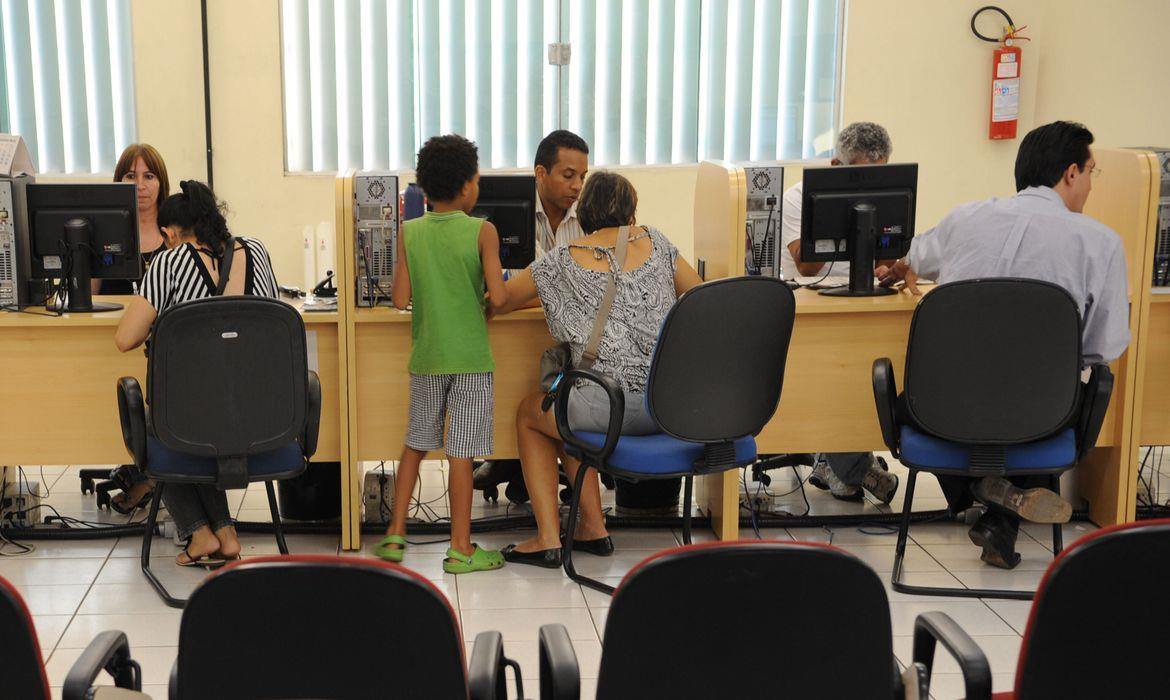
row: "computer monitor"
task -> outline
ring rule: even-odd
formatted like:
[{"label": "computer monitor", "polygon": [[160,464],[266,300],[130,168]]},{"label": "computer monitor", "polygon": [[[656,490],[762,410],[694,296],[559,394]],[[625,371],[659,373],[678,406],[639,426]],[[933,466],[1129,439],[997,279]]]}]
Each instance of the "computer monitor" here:
[{"label": "computer monitor", "polygon": [[471,215],[485,218],[496,226],[500,243],[500,258],[503,269],[523,269],[535,260],[535,237],[536,191],[535,175],[527,174],[509,175],[484,175],[479,178],[479,197]]},{"label": "computer monitor", "polygon": [[804,170],[801,220],[801,257],[803,262],[850,262],[850,279],[848,288],[824,290],[820,294],[835,296],[873,296],[896,293],[890,289],[875,286],[873,272],[876,261],[903,257],[908,251],[914,231],[918,164],[892,164],[809,168]]},{"label": "computer monitor", "polygon": [[139,247],[136,189],[132,183],[102,183],[98,184],[29,184],[26,189],[31,276],[35,279],[59,279],[67,283],[67,302],[62,310],[70,312],[94,312],[121,309],[121,304],[93,303],[90,285],[92,279],[141,280],[144,269]]}]

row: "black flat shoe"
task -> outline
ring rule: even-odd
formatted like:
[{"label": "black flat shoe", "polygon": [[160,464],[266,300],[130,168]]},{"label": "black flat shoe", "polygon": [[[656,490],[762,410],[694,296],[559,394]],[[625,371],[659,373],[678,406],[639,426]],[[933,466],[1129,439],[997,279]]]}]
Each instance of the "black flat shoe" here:
[{"label": "black flat shoe", "polygon": [[[616,551],[610,535],[605,537],[589,540],[574,539],[573,546],[573,551],[579,551],[603,557],[611,556]],[[564,541],[563,534],[561,538],[562,544]]]},{"label": "black flat shoe", "polygon": [[553,569],[562,567],[561,552],[559,548],[525,552],[516,551],[516,544],[508,544],[501,551],[506,562],[512,563],[523,564]]}]

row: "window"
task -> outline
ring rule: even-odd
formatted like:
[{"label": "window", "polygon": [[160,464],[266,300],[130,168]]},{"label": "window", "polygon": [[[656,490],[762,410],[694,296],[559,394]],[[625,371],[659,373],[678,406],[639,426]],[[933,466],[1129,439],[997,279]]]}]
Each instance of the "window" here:
[{"label": "window", "polygon": [[135,120],[130,12],[130,0],[0,0],[0,101],[0,133],[19,133],[25,140],[36,169],[42,173],[111,173],[122,149],[134,140]]},{"label": "window", "polygon": [[[281,0],[287,170],[410,169],[420,143],[432,135],[457,131],[477,142],[485,168],[529,167],[538,141],[551,129],[568,127],[591,144],[591,160],[597,165],[691,163],[705,159],[758,160],[813,157],[829,153],[836,124],[841,28],[841,0],[350,0]],[[568,45],[569,65],[550,65],[551,44]]]}]

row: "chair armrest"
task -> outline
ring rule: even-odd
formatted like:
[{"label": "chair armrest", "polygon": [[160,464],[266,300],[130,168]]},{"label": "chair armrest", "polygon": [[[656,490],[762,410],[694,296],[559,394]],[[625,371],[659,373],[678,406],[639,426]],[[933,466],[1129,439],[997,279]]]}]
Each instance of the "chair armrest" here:
[{"label": "chair armrest", "polygon": [[135,465],[141,469],[146,469],[147,420],[144,400],[140,384],[134,377],[123,377],[118,380],[117,390],[118,406],[124,444]]},{"label": "chair armrest", "polygon": [[580,675],[578,663],[567,629],[561,624],[549,624],[539,627],[539,668],[540,700],[580,700]]},{"label": "chair armrest", "polygon": [[981,648],[947,614],[940,612],[928,612],[918,616],[915,621],[913,643],[913,664],[923,664],[928,682],[931,675],[936,645],[940,641],[958,662],[964,678],[966,700],[989,700],[992,696],[992,681],[989,663]]},{"label": "chair armrest", "polygon": [[320,381],[317,373],[309,370],[307,378],[307,407],[305,432],[302,444],[303,453],[307,459],[313,456],[317,448],[318,442],[322,402]]},{"label": "chair armrest", "polygon": [[902,700],[930,700],[929,685],[929,675],[923,663],[911,663],[899,677],[902,684]]},{"label": "chair armrest", "polygon": [[1111,398],[1114,380],[1112,372],[1106,364],[1096,364],[1091,367],[1090,376],[1082,397],[1081,414],[1078,424],[1078,461],[1083,460],[1095,445]]},{"label": "chair armrest", "polygon": [[117,687],[141,692],[141,670],[139,664],[131,658],[129,644],[125,634],[118,631],[107,631],[101,633],[92,641],[73,665],[67,675],[63,685],[62,696],[64,700],[85,700],[89,695],[94,682],[101,671],[105,670],[112,676]]},{"label": "chair armrest", "polygon": [[896,417],[897,388],[892,363],[888,358],[880,358],[874,361],[872,368],[872,380],[874,397],[881,431],[884,443],[896,459],[899,454],[899,444]]},{"label": "chair armrest", "polygon": [[468,669],[469,700],[504,700],[507,696],[505,668],[511,667],[514,672],[518,698],[524,698],[521,669],[518,663],[504,656],[502,635],[495,631],[486,631],[478,634],[474,641],[472,654]]},{"label": "chair armrest", "polygon": [[[555,417],[558,431],[565,442],[581,451],[597,467],[603,466],[613,452],[620,437],[624,414],[624,393],[616,381],[606,375],[592,370],[580,369],[570,369],[565,372],[557,390],[555,409]],[[585,442],[573,433],[568,424],[568,399],[574,383],[578,379],[590,381],[602,387],[606,392],[609,404],[609,417],[605,442],[600,449]]]}]

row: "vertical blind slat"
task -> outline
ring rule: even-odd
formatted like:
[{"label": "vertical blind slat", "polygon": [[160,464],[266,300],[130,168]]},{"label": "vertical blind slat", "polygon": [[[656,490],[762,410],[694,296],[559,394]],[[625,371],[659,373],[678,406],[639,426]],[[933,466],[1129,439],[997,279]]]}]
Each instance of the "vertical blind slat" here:
[{"label": "vertical blind slat", "polygon": [[108,25],[104,2],[100,0],[83,0],[81,17],[85,40],[84,62],[85,66],[90,168],[92,172],[108,172],[113,170],[114,146],[113,111],[111,97],[111,60],[108,39]]},{"label": "vertical blind slat", "polygon": [[749,158],[753,160],[770,160],[776,157],[776,149],[778,129],[778,112],[777,95],[780,53],[780,45],[772,38],[780,24],[781,0],[756,0],[756,17],[753,40],[755,63],[757,74],[753,81],[751,130]]},{"label": "vertical blind slat", "polygon": [[312,147],[311,85],[309,65],[310,46],[308,22],[309,9],[308,0],[284,0],[281,4],[285,111],[286,165],[289,171],[312,170]]},{"label": "vertical blind slat", "polygon": [[646,160],[647,125],[648,51],[649,36],[648,19],[649,4],[647,0],[624,2],[623,11],[622,52],[622,114],[620,129],[620,145],[621,163],[644,164]]},{"label": "vertical blind slat", "polygon": [[311,95],[311,125],[313,137],[313,169],[329,171],[338,169],[337,138],[337,94],[335,76],[336,58],[334,48],[334,15],[331,4],[324,0],[310,0],[309,10]]},{"label": "vertical blind slat", "polygon": [[386,4],[380,0],[361,0],[360,8],[361,24],[361,53],[360,62],[362,93],[361,109],[362,129],[362,168],[368,170],[380,170],[388,168],[389,144],[390,133],[388,84],[386,79],[388,47],[384,37],[378,29],[386,26]]},{"label": "vertical blind slat", "polygon": [[699,101],[701,34],[700,0],[679,0],[675,29],[674,64],[677,68],[674,77],[674,87],[671,162],[693,162],[698,160]]},{"label": "vertical blind slat", "polygon": [[491,167],[494,149],[492,123],[493,82],[492,65],[492,13],[491,0],[468,0],[468,21],[466,36],[469,87],[467,108],[468,136],[478,144],[481,167]]}]

